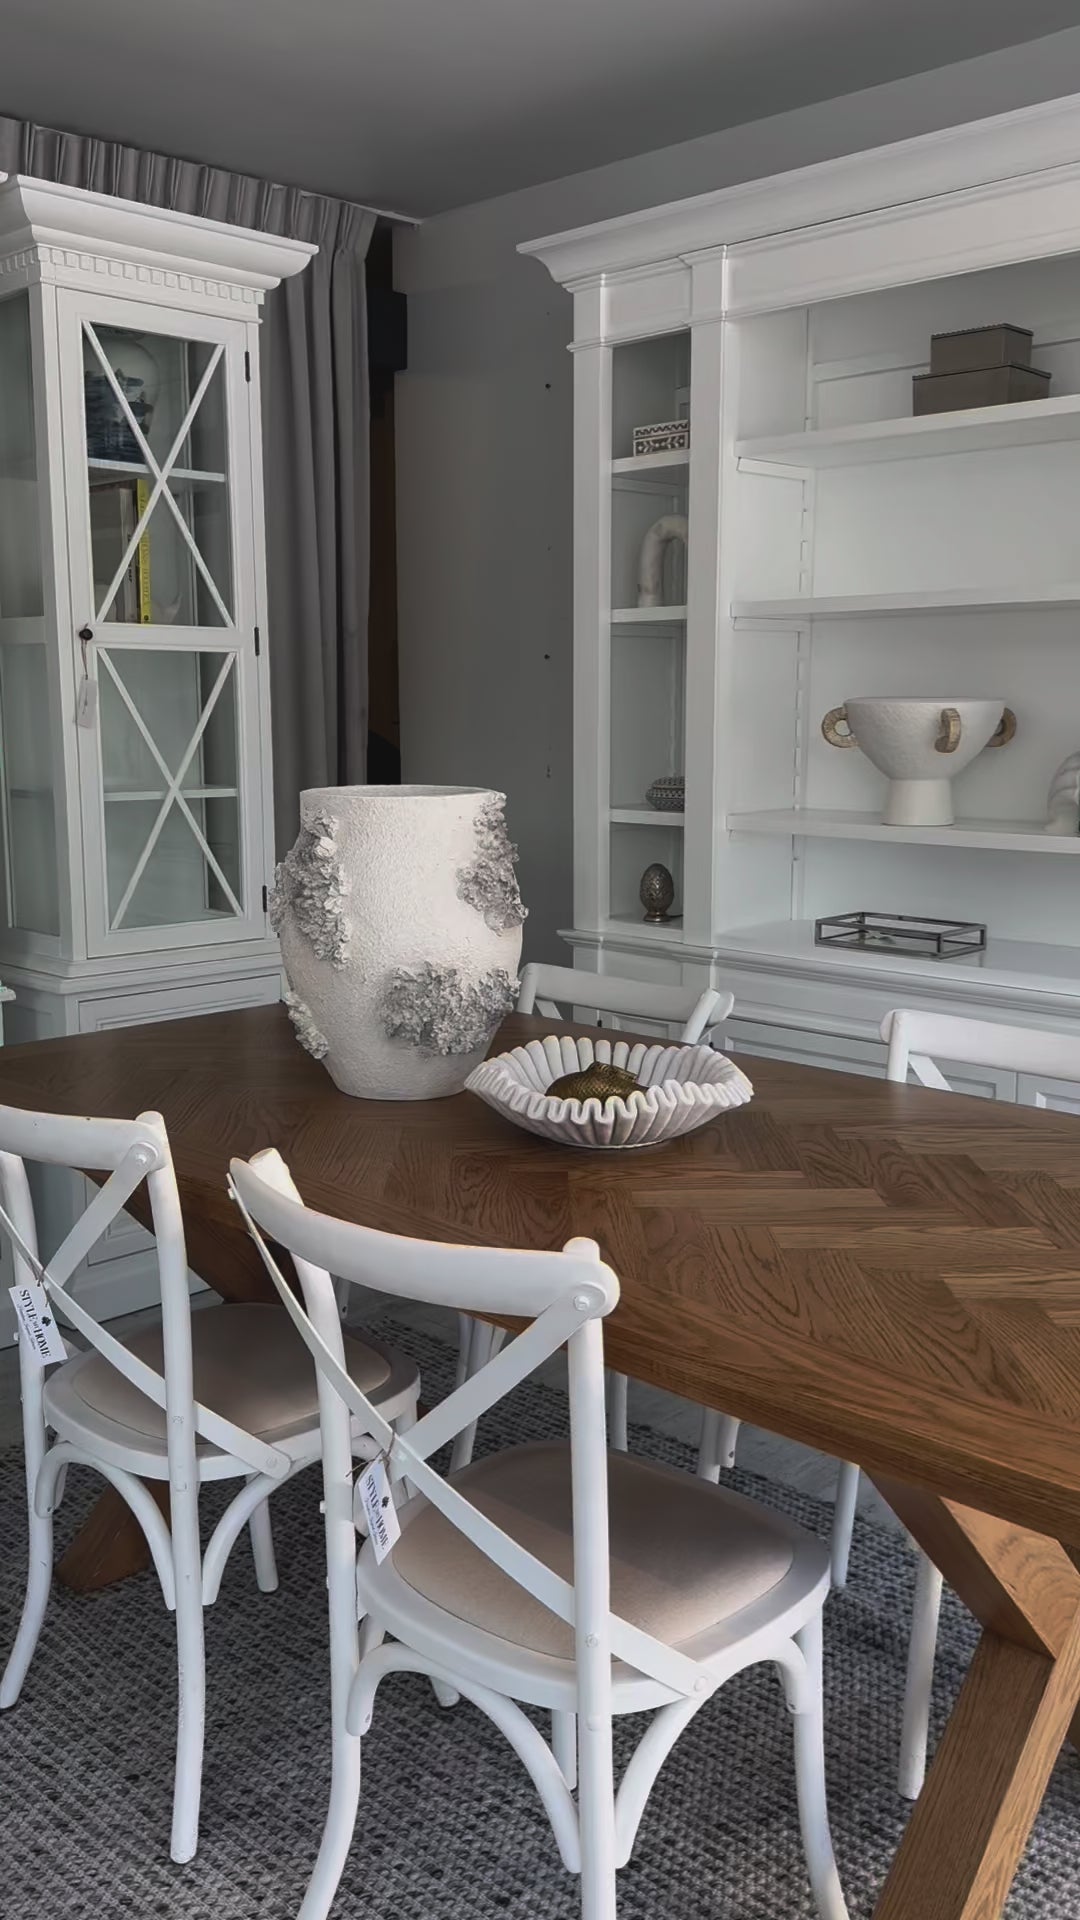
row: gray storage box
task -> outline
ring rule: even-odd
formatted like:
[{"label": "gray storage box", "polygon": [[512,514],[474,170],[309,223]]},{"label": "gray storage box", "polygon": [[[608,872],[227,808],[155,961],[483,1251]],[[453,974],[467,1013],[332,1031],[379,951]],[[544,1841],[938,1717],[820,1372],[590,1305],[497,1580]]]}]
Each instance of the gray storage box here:
[{"label": "gray storage box", "polygon": [[1051,378],[1050,373],[1027,367],[1010,365],[985,367],[961,372],[919,375],[913,377],[913,411],[916,416],[952,411],[1036,400],[1047,397]]},{"label": "gray storage box", "polygon": [[948,332],[931,336],[930,373],[936,375],[970,371],[997,366],[1030,367],[1033,337],[1032,331],[1006,323]]}]

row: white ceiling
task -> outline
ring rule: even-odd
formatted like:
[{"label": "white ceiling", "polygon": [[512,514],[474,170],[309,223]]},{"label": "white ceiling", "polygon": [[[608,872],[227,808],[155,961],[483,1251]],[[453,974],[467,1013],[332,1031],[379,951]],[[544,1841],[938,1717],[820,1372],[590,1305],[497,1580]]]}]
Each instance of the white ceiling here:
[{"label": "white ceiling", "polygon": [[419,214],[458,205],[1078,25],[1078,0],[803,0],[171,0],[4,0],[0,12],[0,111]]}]

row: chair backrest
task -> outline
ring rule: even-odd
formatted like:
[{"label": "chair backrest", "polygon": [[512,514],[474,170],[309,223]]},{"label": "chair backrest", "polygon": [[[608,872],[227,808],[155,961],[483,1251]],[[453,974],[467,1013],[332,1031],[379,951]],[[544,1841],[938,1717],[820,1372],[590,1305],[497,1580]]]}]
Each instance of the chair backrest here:
[{"label": "chair backrest", "polygon": [[[165,1412],[169,1458],[183,1469],[193,1471],[197,1435],[244,1461],[254,1471],[281,1475],[289,1470],[286,1456],[194,1400],[187,1257],[179,1196],[165,1125],[159,1113],[147,1112],[130,1121],[57,1115],[0,1106],[0,1230],[12,1244],[16,1285],[40,1285],[64,1320],[129,1381]],[[163,1356],[161,1373],[130,1351],[74,1295],[71,1284],[83,1261],[145,1180],[148,1191],[160,1286]],[[42,1264],[26,1161],[107,1175],[49,1262]],[[38,1416],[43,1369],[28,1355],[20,1334],[20,1360],[25,1418]]]},{"label": "chair backrest", "polygon": [[936,1062],[940,1059],[1061,1079],[1080,1080],[1080,1039],[1050,1032],[911,1009],[895,1009],[886,1015],[880,1031],[888,1046],[887,1075],[890,1081],[906,1082],[909,1070],[921,1084],[942,1090],[952,1090]]},{"label": "chair backrest", "polygon": [[522,971],[516,1010],[522,1013],[538,1012],[553,1019],[572,1018],[574,1006],[625,1018],[660,1022],[680,1028],[677,1038],[686,1043],[698,1043],[709,1029],[729,1017],[734,1001],[731,993],[708,988],[702,992],[678,986],[626,979],[570,968],[531,962]]},{"label": "chair backrest", "polygon": [[[270,1150],[230,1165],[230,1190],[240,1206],[285,1306],[340,1400],[333,1433],[324,1435],[324,1457],[343,1458],[341,1422],[351,1415],[386,1461],[389,1478],[424,1498],[513,1580],[575,1629],[579,1659],[608,1686],[612,1653],[670,1688],[675,1696],[690,1696],[700,1688],[701,1667],[610,1613],[606,1427],[601,1320],[618,1303],[618,1281],[591,1240],[573,1240],[560,1252],[537,1252],[431,1243],[347,1223],[304,1207],[280,1155]],[[484,1515],[429,1466],[430,1457],[473,1423],[565,1345],[569,1363],[570,1444],[574,1519],[573,1586],[554,1573]],[[331,1272],[380,1291],[444,1305],[459,1311],[529,1318],[530,1324],[492,1359],[404,1433],[395,1432],[348,1375],[324,1329],[340,1341]],[[266,1236],[290,1251],[305,1299],[302,1306],[270,1252]]]}]

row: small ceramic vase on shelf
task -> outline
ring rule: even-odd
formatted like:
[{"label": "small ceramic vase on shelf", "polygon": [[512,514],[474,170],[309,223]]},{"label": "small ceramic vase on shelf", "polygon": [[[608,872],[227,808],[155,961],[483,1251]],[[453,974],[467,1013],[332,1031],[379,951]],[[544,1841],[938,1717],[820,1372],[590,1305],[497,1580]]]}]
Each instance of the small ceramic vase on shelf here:
[{"label": "small ceramic vase on shelf", "polygon": [[277,870],[270,910],[290,988],[286,998],[299,1041],[325,1066],[340,1090],[364,1099],[424,1099],[457,1093],[484,1055],[501,1020],[514,1004],[525,913],[515,875],[516,851],[506,834],[504,795],[488,790],[413,785],[312,789],[301,794],[301,830],[296,844]]}]

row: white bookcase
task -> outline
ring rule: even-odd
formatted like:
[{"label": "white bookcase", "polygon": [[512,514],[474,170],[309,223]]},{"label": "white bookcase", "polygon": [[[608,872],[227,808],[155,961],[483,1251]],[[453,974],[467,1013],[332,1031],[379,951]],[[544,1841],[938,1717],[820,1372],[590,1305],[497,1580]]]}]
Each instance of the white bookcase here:
[{"label": "white bookcase", "polygon": [[[10,1043],[276,1000],[281,972],[264,899],[273,859],[258,369],[259,308],[266,290],[306,266],[312,247],[30,179],[10,178],[0,189],[0,973],[15,996],[3,1023]],[[146,1240],[133,1225],[121,1222],[91,1261],[98,1311],[120,1311],[143,1297]],[[58,1177],[46,1194],[46,1236],[56,1240],[65,1229],[70,1192]]]},{"label": "white bookcase", "polygon": [[[883,1072],[877,1025],[890,1005],[910,1003],[1066,1029],[1080,1014],[1080,837],[1043,832],[1050,777],[1080,739],[1080,99],[1067,100],[525,245],[574,296],[575,484],[575,907],[568,939],[578,964],[602,971],[730,985],[736,995],[733,1045]],[[1006,750],[982,755],[956,781],[957,825],[903,829],[880,824],[886,782],[860,753],[834,753],[820,736],[822,715],[847,698],[868,694],[998,695],[1017,712],[1018,733]],[[1005,320],[1035,330],[1033,362],[1053,375],[1048,400],[912,418],[912,375],[927,370],[931,334]],[[822,949],[813,938],[817,916],[859,908],[969,918],[989,925],[986,955],[949,962]],[[645,528],[669,511],[689,515],[688,568],[665,582],[665,607],[635,607],[636,557]],[[629,458],[633,426],[670,419],[690,386],[691,453]],[[641,871],[657,859],[675,876],[677,920],[650,927],[636,898]],[[686,773],[685,814],[653,813],[644,790],[660,774]],[[1041,1088],[971,1076],[975,1090],[1037,1102]]]}]

